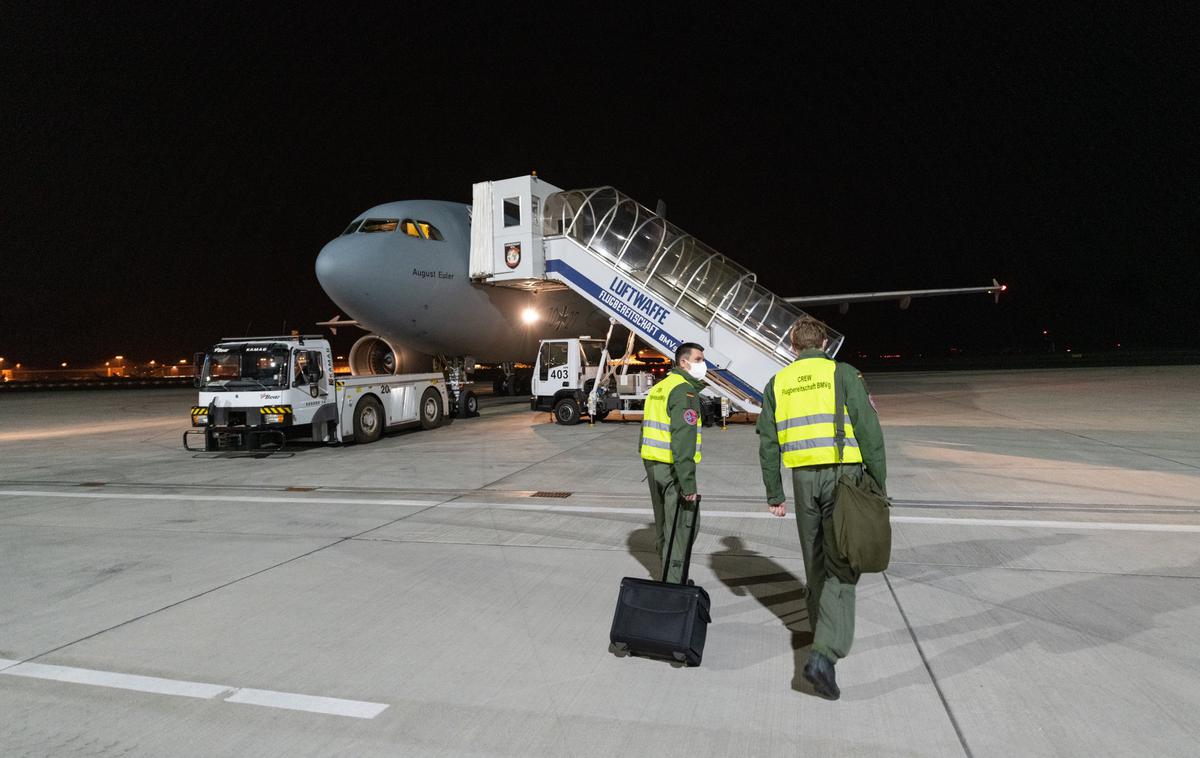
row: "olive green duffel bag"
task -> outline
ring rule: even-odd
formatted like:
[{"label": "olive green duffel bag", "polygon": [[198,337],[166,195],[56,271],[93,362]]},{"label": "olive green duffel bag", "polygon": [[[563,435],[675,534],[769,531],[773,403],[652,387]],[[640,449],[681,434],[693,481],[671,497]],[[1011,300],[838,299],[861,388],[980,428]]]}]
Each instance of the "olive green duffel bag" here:
[{"label": "olive green duffel bag", "polygon": [[860,482],[845,474],[840,477],[835,489],[835,503],[833,516],[835,536],[837,547],[852,568],[861,573],[883,572],[889,566],[891,548],[890,502],[880,487],[869,474],[864,473]]},{"label": "olive green duffel bag", "polygon": [[[839,469],[839,479],[835,489],[835,502],[833,515],[835,540],[838,549],[853,569],[861,573],[883,572],[889,565],[891,548],[890,502],[878,483],[864,471],[861,481],[857,482]],[[845,405],[844,389],[837,380],[835,374],[835,437],[839,460],[841,460],[845,437],[844,415]]]}]

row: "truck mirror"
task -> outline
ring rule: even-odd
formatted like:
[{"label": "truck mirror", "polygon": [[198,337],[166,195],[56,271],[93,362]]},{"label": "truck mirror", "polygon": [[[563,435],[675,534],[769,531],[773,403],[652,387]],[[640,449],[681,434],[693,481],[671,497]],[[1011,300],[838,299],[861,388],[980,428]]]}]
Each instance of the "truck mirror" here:
[{"label": "truck mirror", "polygon": [[196,388],[200,388],[202,381],[203,366],[206,354],[202,352],[196,352],[193,356],[193,383]]}]

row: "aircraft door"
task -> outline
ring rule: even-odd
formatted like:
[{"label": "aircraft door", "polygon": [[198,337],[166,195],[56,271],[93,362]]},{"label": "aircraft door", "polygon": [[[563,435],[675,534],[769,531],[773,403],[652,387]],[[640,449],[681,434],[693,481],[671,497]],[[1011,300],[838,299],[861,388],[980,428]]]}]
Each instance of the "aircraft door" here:
[{"label": "aircraft door", "polygon": [[328,395],[330,378],[324,369],[324,360],[320,351],[298,351],[294,352],[293,386],[308,391],[311,397],[320,398]]}]

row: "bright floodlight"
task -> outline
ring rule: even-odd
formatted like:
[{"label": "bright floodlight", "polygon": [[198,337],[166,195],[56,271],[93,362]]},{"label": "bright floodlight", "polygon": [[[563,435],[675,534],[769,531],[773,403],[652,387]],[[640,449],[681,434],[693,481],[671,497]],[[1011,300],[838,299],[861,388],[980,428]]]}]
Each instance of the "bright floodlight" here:
[{"label": "bright floodlight", "polygon": [[537,311],[531,307],[528,307],[523,310],[521,315],[522,321],[526,324],[533,324],[539,320],[539,315]]}]

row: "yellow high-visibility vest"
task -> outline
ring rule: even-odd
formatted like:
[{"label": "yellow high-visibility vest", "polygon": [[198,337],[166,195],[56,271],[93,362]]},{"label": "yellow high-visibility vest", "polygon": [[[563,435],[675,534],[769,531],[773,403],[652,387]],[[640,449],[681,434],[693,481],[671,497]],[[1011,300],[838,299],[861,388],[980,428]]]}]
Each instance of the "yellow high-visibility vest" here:
[{"label": "yellow high-visibility vest", "polygon": [[[672,373],[653,386],[645,402],[642,430],[642,442],[640,450],[643,459],[669,463],[674,463],[671,441],[671,421],[668,411],[668,399],[671,392],[680,385],[689,383],[680,374]],[[701,440],[700,417],[697,411],[695,423],[697,427],[695,462],[701,462]]]},{"label": "yellow high-visibility vest", "polygon": [[[815,357],[797,360],[776,374],[774,381],[775,419],[783,463],[790,468],[838,463],[835,435],[835,418],[836,406],[834,384],[837,362],[826,358]],[[862,458],[848,412],[843,407],[845,436],[842,463],[862,463]]]}]

